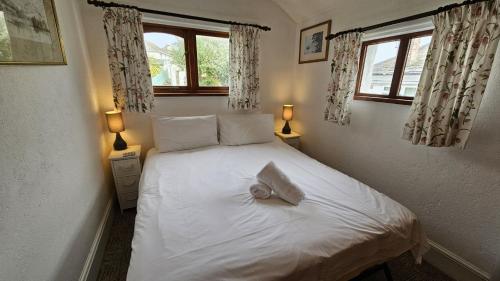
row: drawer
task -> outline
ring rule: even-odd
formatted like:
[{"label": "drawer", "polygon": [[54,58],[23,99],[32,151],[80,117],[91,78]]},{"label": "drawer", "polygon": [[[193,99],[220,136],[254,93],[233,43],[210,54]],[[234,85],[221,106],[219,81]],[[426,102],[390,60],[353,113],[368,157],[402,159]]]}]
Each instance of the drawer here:
[{"label": "drawer", "polygon": [[120,207],[122,210],[130,208],[136,207],[138,195],[138,192],[128,192],[130,193],[126,193],[118,194],[119,201],[120,203]]},{"label": "drawer", "polygon": [[136,175],[132,176],[118,177],[115,179],[115,183],[117,190],[118,193],[122,193],[137,192],[140,179],[140,175]]},{"label": "drawer", "polygon": [[135,175],[140,175],[141,170],[140,165],[140,163],[138,159],[127,159],[125,160],[121,160],[113,161],[113,171],[115,175],[115,177],[119,177]]}]

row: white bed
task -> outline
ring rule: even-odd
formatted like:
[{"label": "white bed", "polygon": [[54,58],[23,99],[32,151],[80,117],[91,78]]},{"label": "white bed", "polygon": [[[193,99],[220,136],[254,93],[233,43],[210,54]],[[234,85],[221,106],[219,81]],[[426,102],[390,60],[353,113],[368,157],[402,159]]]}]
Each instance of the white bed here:
[{"label": "white bed", "polygon": [[[206,281],[213,280],[346,280],[355,276],[363,270],[411,250],[418,259],[427,247],[425,236],[415,215],[400,204],[360,182],[312,159],[276,139],[272,143],[237,146],[213,146],[180,152],[158,153],[154,150],[149,151],[141,180],[131,259],[127,277],[127,281],[194,280]],[[272,160],[306,193],[306,198],[297,206],[292,206],[277,198],[268,200],[255,200],[248,191],[251,180],[263,166]]]}]

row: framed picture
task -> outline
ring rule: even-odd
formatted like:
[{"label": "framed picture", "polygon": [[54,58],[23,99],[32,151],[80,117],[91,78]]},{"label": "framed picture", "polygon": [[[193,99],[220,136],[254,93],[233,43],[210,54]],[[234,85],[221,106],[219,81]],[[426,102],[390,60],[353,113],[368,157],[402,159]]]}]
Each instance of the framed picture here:
[{"label": "framed picture", "polygon": [[324,38],[330,34],[331,28],[331,20],[306,28],[301,30],[300,37],[299,64],[315,62],[324,61],[328,60],[329,41]]},{"label": "framed picture", "polygon": [[0,0],[0,64],[24,64],[47,65],[66,65],[66,60],[60,35],[56,12],[53,0]]}]

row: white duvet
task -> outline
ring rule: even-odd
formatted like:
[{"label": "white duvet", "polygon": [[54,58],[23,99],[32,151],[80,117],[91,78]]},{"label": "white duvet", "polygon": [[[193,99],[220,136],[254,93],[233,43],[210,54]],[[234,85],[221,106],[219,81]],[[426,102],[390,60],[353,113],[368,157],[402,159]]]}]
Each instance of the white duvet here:
[{"label": "white duvet", "polygon": [[[355,276],[365,269],[411,250],[418,260],[427,247],[425,236],[415,215],[397,202],[361,183],[308,157],[278,140],[271,143],[239,146],[214,146],[193,150],[165,153],[158,153],[153,150],[148,153],[141,181],[131,258],[127,281],[194,280],[206,281],[215,280],[345,280]],[[271,160],[282,170],[305,192],[305,199],[296,207],[277,198],[266,200],[255,200],[249,192],[250,183],[260,169]]]}]

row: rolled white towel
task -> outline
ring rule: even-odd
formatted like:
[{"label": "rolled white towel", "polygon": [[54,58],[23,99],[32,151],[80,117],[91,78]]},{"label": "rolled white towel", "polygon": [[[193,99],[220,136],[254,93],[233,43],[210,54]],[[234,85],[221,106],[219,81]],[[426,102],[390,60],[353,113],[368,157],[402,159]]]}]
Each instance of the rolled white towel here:
[{"label": "rolled white towel", "polygon": [[294,205],[298,205],[298,204],[304,197],[304,193],[298,186],[291,182],[289,178],[271,161],[257,174],[257,179],[261,182],[267,185],[282,199]]},{"label": "rolled white towel", "polygon": [[250,188],[250,193],[257,199],[267,199],[271,196],[272,192],[272,189],[268,186],[266,184],[262,183],[257,180],[254,180],[251,185]]}]

